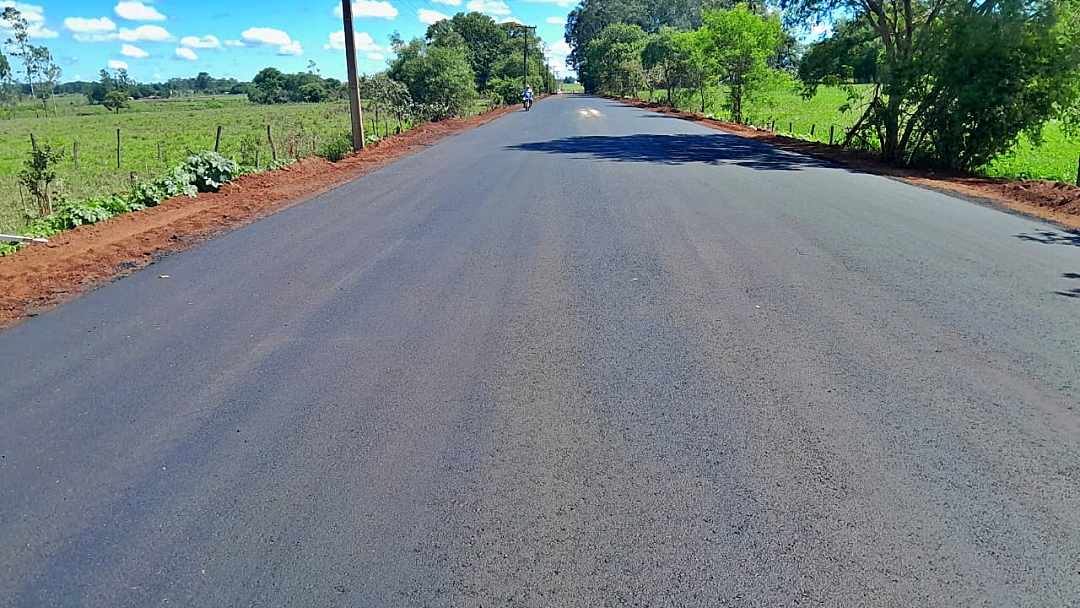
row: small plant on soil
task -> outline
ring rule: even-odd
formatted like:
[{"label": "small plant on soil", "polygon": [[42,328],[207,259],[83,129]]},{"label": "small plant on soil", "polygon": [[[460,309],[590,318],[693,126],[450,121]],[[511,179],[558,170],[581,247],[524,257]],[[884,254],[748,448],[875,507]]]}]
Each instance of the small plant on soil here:
[{"label": "small plant on soil", "polygon": [[19,174],[19,181],[31,193],[37,204],[37,217],[52,214],[52,185],[56,178],[56,167],[63,157],[63,150],[52,148],[47,143],[34,148],[30,153],[30,157],[25,161],[25,167]]},{"label": "small plant on soil", "polygon": [[316,156],[320,157],[335,163],[343,159],[353,151],[352,146],[352,138],[350,133],[340,133],[322,145]]}]

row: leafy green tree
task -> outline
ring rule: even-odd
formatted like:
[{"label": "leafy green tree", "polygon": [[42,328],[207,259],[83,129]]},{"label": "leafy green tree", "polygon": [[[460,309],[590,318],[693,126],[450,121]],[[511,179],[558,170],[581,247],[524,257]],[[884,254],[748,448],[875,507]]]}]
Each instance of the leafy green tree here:
[{"label": "leafy green tree", "polygon": [[[869,26],[880,49],[873,96],[844,143],[849,144],[856,138],[879,147],[885,161],[905,162],[924,157],[952,168],[973,168],[1009,148],[1022,131],[1038,135],[1041,126],[1052,117],[1068,115],[1080,95],[1080,30],[1077,25],[1077,0],[931,0],[913,3],[909,0],[781,0],[790,19],[811,21],[843,10]],[[806,70],[813,78],[829,70]]]},{"label": "leafy green tree", "polygon": [[468,62],[474,73],[478,90],[485,90],[491,77],[494,64],[500,57],[508,37],[506,29],[502,28],[490,17],[477,12],[457,13],[451,19],[439,21],[428,28],[427,39],[436,45],[447,46],[445,38],[451,32],[459,36],[465,45]]},{"label": "leafy green tree", "polygon": [[591,82],[596,91],[617,95],[635,95],[646,85],[642,63],[642,53],[647,43],[647,35],[638,25],[614,24],[605,28],[598,37],[589,42],[584,54],[581,74],[583,79]]},{"label": "leafy green tree", "polygon": [[252,88],[248,95],[252,102],[263,104],[270,104],[285,103],[290,101],[286,87],[286,77],[278,68],[268,67],[257,73],[252,81]]},{"label": "leafy green tree", "polygon": [[706,55],[722,81],[728,85],[727,105],[734,122],[741,124],[743,120],[743,108],[744,100],[758,91],[770,78],[772,72],[767,63],[775,55],[783,43],[782,28],[779,18],[775,16],[761,16],[752,12],[746,4],[740,4],[729,10],[710,10],[705,12],[699,40]]},{"label": "leafy green tree", "polygon": [[324,101],[327,97],[327,92],[323,85],[315,82],[311,82],[300,87],[299,92],[301,101],[315,103]]},{"label": "leafy green tree", "polygon": [[451,46],[440,46],[431,44],[421,39],[414,39],[407,43],[396,35],[392,40],[392,47],[397,56],[390,63],[388,76],[406,86],[412,99],[422,107],[422,114],[433,120],[440,120],[456,116],[464,116],[468,114],[477,95],[475,79],[463,45]]},{"label": "leafy green tree", "polygon": [[642,65],[646,70],[655,71],[658,76],[658,83],[666,90],[667,106],[673,106],[673,98],[678,88],[688,86],[690,80],[687,68],[687,62],[691,50],[679,38],[679,32],[673,27],[662,27],[658,33],[650,35],[641,53]]},{"label": "leafy green tree", "polygon": [[119,114],[120,110],[127,107],[127,95],[121,91],[115,90],[106,94],[103,104],[106,109],[114,111]]}]

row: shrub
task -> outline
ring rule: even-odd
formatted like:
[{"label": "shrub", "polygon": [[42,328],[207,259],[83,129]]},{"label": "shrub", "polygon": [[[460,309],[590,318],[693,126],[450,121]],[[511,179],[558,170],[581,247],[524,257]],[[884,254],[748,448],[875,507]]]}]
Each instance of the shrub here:
[{"label": "shrub", "polygon": [[331,162],[337,162],[343,159],[350,154],[353,150],[351,133],[340,133],[323,144],[316,155]]},{"label": "shrub", "polygon": [[196,187],[198,192],[217,192],[222,185],[231,181],[240,168],[236,162],[223,156],[216,152],[205,152],[200,154],[189,156],[186,162],[185,166],[193,177],[192,184]]}]

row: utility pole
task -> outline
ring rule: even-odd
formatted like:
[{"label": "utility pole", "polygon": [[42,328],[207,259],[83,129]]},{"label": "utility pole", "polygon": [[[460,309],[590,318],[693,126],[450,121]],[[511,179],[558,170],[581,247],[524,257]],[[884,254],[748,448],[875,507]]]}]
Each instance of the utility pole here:
[{"label": "utility pole", "polygon": [[529,29],[536,29],[536,26],[531,26],[521,25],[524,29],[523,65],[523,91],[528,85],[527,77],[528,79],[528,56],[527,58],[528,51]]},{"label": "utility pole", "polygon": [[365,142],[356,58],[355,38],[351,0],[342,0],[343,25],[345,41],[346,59],[348,74],[348,83],[351,115],[353,151],[364,149]]}]

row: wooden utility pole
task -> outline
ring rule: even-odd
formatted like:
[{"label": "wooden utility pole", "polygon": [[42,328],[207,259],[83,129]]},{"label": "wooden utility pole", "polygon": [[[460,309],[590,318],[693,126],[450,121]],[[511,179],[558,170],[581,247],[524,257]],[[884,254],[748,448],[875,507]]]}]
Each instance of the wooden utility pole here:
[{"label": "wooden utility pole", "polygon": [[352,0],[342,0],[343,25],[345,41],[346,58],[351,116],[353,150],[357,151],[363,148],[365,144],[364,129],[360,97],[357,67],[353,17],[351,4]]},{"label": "wooden utility pole", "polygon": [[528,52],[529,30],[532,29],[536,29],[536,26],[531,26],[521,25],[524,29],[523,63],[523,91],[528,85]]}]

